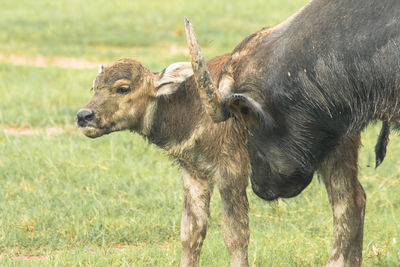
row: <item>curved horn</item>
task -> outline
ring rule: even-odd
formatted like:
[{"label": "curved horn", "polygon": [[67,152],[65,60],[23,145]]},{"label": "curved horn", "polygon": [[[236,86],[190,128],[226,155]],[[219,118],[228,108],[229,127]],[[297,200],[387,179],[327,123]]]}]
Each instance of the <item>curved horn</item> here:
[{"label": "curved horn", "polygon": [[187,18],[185,18],[185,23],[186,35],[191,58],[191,61],[196,83],[199,91],[200,97],[207,113],[211,118],[215,122],[220,122],[226,120],[228,116],[226,114],[220,100],[220,95],[214,84],[212,80],[197,40],[195,35],[191,24]]}]

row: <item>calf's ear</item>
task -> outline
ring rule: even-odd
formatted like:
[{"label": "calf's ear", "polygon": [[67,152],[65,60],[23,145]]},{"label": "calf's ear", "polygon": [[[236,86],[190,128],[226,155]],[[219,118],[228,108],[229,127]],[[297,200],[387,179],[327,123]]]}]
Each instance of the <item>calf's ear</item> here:
[{"label": "calf's ear", "polygon": [[271,131],[274,126],[274,122],[272,118],[263,110],[261,104],[256,101],[252,98],[244,94],[231,94],[233,95],[226,96],[223,100],[223,104],[225,109],[240,122],[240,123],[254,134],[258,132],[266,133]]},{"label": "calf's ear", "polygon": [[158,96],[163,95],[169,95],[175,93],[183,82],[188,78],[193,75],[192,66],[190,62],[177,62],[179,63],[174,63],[169,66],[155,76],[154,81],[155,94]]}]

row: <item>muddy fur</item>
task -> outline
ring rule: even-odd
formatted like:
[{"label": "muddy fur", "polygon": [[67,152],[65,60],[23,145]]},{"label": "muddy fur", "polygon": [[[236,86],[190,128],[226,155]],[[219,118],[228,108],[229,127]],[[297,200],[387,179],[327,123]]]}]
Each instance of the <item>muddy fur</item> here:
[{"label": "muddy fur", "polygon": [[[184,199],[181,228],[182,250],[181,266],[198,266],[201,247],[206,234],[209,213],[209,203],[214,185],[218,187],[221,196],[223,208],[222,217],[222,230],[225,243],[232,257],[232,264],[236,266],[247,266],[248,262],[247,249],[250,235],[248,219],[248,206],[246,190],[251,169],[246,145],[248,132],[237,119],[232,118],[218,124],[213,123],[205,111],[192,76],[184,80],[179,78],[180,85],[163,90],[163,86],[171,86],[172,78],[168,77],[168,81],[163,85],[164,75],[173,75],[167,68],[159,73],[152,73],[138,62],[131,59],[123,59],[106,66],[94,81],[94,96],[88,105],[78,113],[78,124],[85,135],[93,138],[119,130],[129,130],[139,133],[152,143],[163,149],[180,165],[182,172]],[[212,78],[216,80],[229,54],[211,59],[208,64]],[[86,122],[79,114],[83,112],[94,112],[94,118]],[[118,93],[119,86],[130,87],[129,93]],[[171,93],[157,95],[159,91]],[[173,71],[179,71],[179,67]]]}]

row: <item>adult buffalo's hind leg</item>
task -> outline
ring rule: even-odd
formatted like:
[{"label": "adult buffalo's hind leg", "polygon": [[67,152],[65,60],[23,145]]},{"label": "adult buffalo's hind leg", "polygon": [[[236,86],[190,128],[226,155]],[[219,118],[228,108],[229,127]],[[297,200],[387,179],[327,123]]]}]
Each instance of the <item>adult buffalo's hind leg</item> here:
[{"label": "adult buffalo's hind leg", "polygon": [[348,136],[344,137],[340,144],[326,159],[319,170],[326,188],[332,208],[333,213],[334,233],[334,239],[333,246],[327,266],[361,266],[362,260],[363,231],[366,197],[365,193],[357,178],[358,170],[358,152],[360,144],[360,135],[355,136]]},{"label": "adult buffalo's hind leg", "polygon": [[182,176],[184,195],[184,202],[181,225],[182,256],[180,266],[198,266],[199,262],[201,248],[206,234],[207,227],[209,216],[209,205],[213,187],[212,181],[210,181],[193,177],[184,170]]}]

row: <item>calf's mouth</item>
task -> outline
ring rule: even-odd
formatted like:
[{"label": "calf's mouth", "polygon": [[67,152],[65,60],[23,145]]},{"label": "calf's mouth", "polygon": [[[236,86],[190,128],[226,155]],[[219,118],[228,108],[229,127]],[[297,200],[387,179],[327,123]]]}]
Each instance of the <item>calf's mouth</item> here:
[{"label": "calf's mouth", "polygon": [[83,108],[78,111],[76,117],[76,123],[79,128],[83,133],[84,135],[88,137],[93,138],[99,137],[110,132],[104,127],[99,127],[98,124],[99,119],[96,117],[95,112],[89,109]]}]

